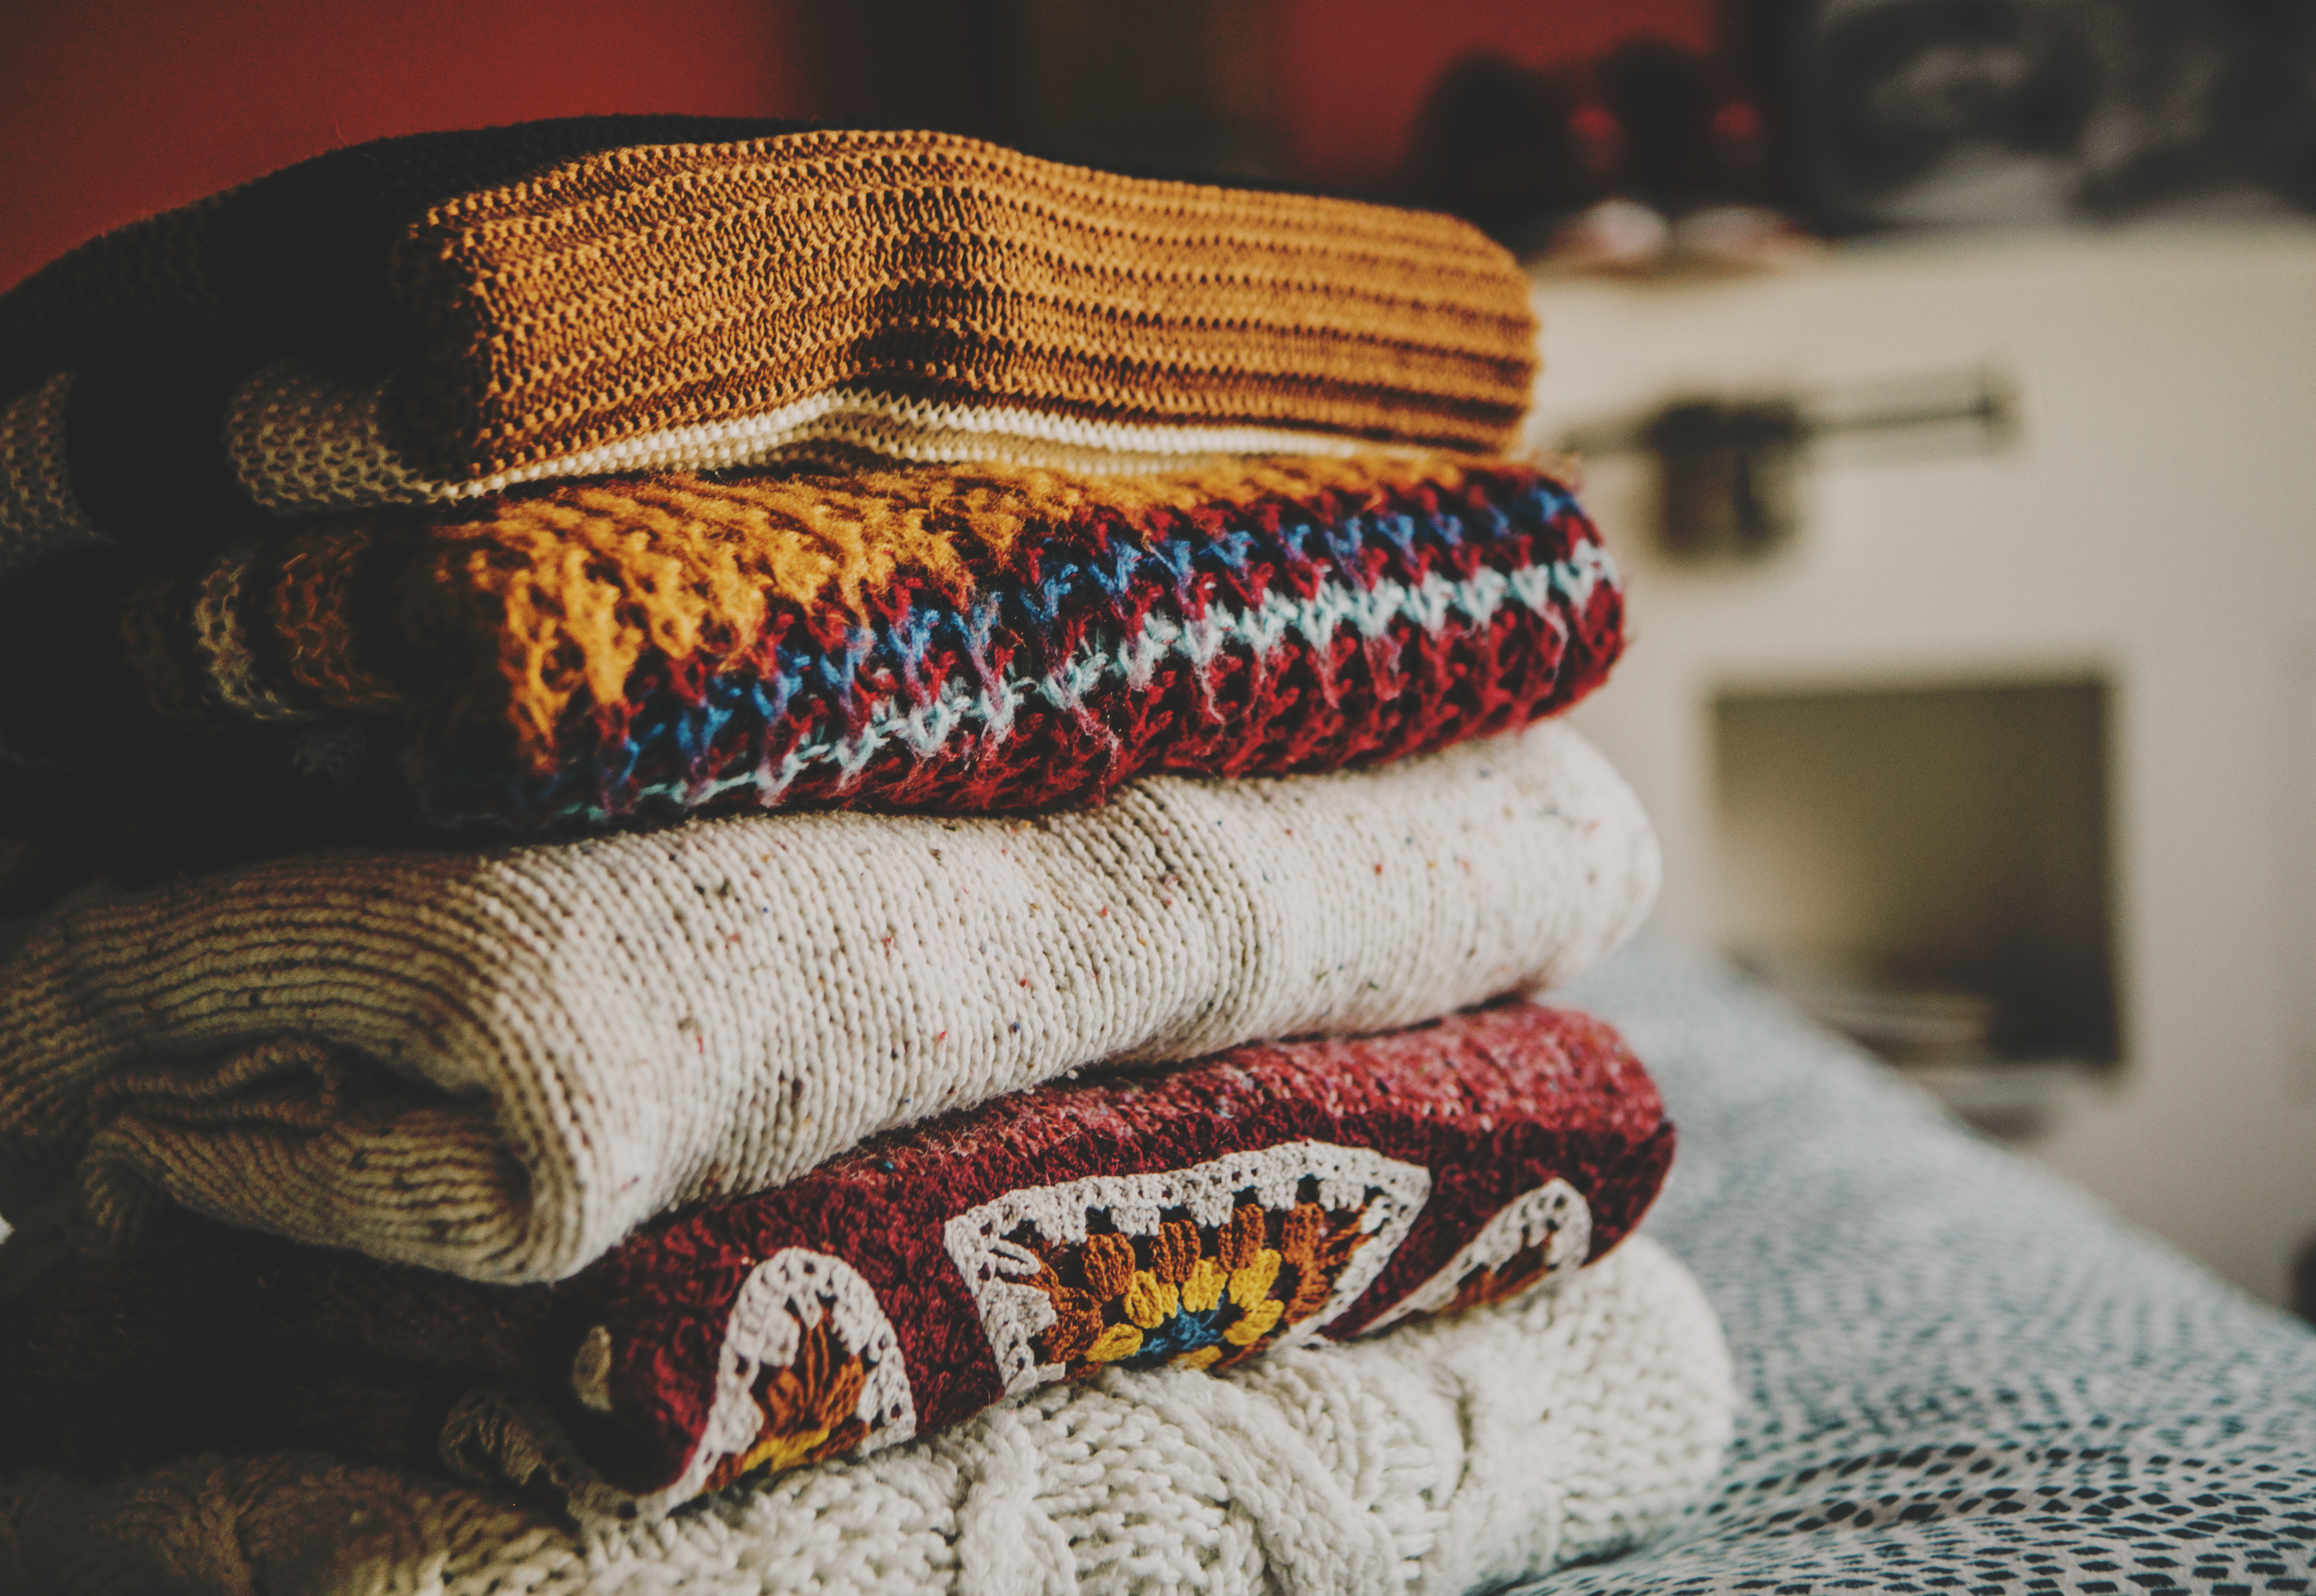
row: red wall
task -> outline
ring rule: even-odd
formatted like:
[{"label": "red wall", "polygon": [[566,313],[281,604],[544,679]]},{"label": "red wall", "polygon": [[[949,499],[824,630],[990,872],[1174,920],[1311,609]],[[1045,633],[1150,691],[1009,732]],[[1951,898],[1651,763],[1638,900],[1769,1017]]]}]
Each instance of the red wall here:
[{"label": "red wall", "polygon": [[11,283],[94,232],[203,195],[329,148],[385,135],[617,110],[779,115],[797,96],[788,0],[4,0],[0,21],[0,285]]},{"label": "red wall", "polygon": [[[808,7],[868,0],[0,0],[0,286],[10,283],[93,234],[334,146],[385,135],[609,111],[809,116],[816,104],[808,48],[830,29],[807,27]],[[1602,51],[1624,38],[1647,32],[1703,49],[1712,44],[1711,0],[1272,0],[1278,8],[1281,111],[1288,154],[1309,179],[1356,186],[1390,177],[1430,81],[1458,55],[1485,48],[1533,64]],[[923,41],[942,61],[895,63],[876,75],[892,84],[980,70],[938,40],[967,0],[921,0],[941,9],[932,26],[873,28],[884,49]],[[911,90],[931,120],[941,110]]]}]

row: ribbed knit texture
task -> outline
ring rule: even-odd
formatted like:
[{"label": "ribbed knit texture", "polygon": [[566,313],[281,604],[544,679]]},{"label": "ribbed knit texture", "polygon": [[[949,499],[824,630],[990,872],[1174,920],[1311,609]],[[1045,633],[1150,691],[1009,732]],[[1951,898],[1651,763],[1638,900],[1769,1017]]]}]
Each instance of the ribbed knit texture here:
[{"label": "ribbed knit texture", "polygon": [[470,1470],[537,1494],[526,1458],[556,1459],[544,1503],[592,1521],[660,1513],[738,1477],[877,1450],[944,1428],[1005,1396],[1119,1367],[1224,1371],[1287,1345],[1510,1299],[1610,1252],[1656,1194],[1674,1144],[1644,1071],[1604,1024],[1517,1001],[1381,1037],[1251,1045],[1158,1074],[1034,1089],[876,1141],[778,1189],[651,1224],[561,1287],[494,1287],[173,1217],[124,1258],[59,1270],[0,1317],[0,1463],[66,1460],[85,1470],[146,1467],[206,1451],[319,1446],[345,1459]]},{"label": "ribbed knit texture", "polygon": [[[1337,453],[1362,444],[1501,450],[1527,402],[1535,340],[1524,279],[1505,253],[1465,223],[1334,199],[1127,178],[931,132],[781,131],[726,142],[652,142],[680,137],[686,124],[552,124],[389,141],[325,157],[92,243],[0,297],[0,565],[18,564],[97,530],[150,543],[213,536],[238,513],[447,501],[557,476],[759,464],[801,453],[1068,466],[1285,451]],[[697,137],[731,140],[746,124],[699,124]]]},{"label": "ribbed knit texture", "polygon": [[[21,689],[0,710],[0,736],[22,756],[66,762],[17,775],[18,802],[85,826],[90,803],[173,768],[173,741],[207,727],[263,728],[234,793],[293,792],[316,824],[347,825],[399,784],[437,827],[598,825],[624,817],[830,802],[975,813],[1086,801],[1145,771],[1243,776],[1406,757],[1560,710],[1600,681],[1622,646],[1622,587],[1593,530],[1563,487],[1531,467],[1428,458],[1235,463],[1197,472],[1123,479],[1010,468],[934,468],[843,477],[619,480],[495,502],[487,515],[416,527],[398,518],[324,520],[153,577],[94,558],[0,594],[0,674]],[[354,750],[340,769],[306,773],[334,739]],[[143,823],[193,825],[201,811],[180,807]]]},{"label": "ribbed knit texture", "polygon": [[577,1536],[548,1517],[492,1496],[307,1455],[195,1461],[104,1487],[36,1472],[0,1484],[0,1591],[70,1596],[164,1587],[194,1596],[295,1591],[311,1596],[402,1592],[720,1596],[791,1591],[972,1596],[1186,1589],[1232,1596],[1456,1596],[1626,1549],[1674,1521],[1717,1472],[1732,1419],[1728,1361],[1710,1312],[1682,1268],[1642,1236],[1562,1287],[1345,1345],[1289,1349],[1220,1377],[1167,1370],[1050,1388],[942,1433],[859,1461],[824,1465],[736,1488],[661,1525]]},{"label": "ribbed knit texture", "polygon": [[557,119],[487,129],[414,134],[343,146],[209,198],[113,230],[79,246],[0,296],[0,391],[14,395],[58,369],[132,358],[156,345],[198,336],[274,356],[301,347],[325,350],[343,364],[388,359],[414,337],[389,278],[393,242],[434,207],[583,157],[627,146],[742,141],[802,130],[802,124],[754,119],[622,115]]},{"label": "ribbed knit texture", "polygon": [[488,854],[353,854],[299,858],[60,909],[0,972],[0,1211],[26,1205],[78,1171],[94,1221],[126,1226],[152,1186],[205,1213],[298,1238],[494,1280],[563,1277],[672,1204],[783,1182],[876,1132],[1108,1059],[1180,1060],[1263,1037],[1379,1031],[1567,978],[1637,925],[1657,887],[1656,843],[1630,791],[1573,732],[1553,724],[1361,773],[1227,783],[1145,777],[1099,809],[1028,820],[803,814],[700,822],[663,832]]}]

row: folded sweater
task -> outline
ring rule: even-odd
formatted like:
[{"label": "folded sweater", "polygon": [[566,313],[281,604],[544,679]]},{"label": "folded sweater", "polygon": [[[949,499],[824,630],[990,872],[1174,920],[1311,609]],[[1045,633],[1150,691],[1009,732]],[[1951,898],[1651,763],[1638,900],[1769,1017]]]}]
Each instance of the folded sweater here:
[{"label": "folded sweater", "polygon": [[552,1280],[571,1273],[671,1205],[778,1184],[883,1130],[1108,1060],[1179,1060],[1260,1038],[1385,1030],[1570,977],[1617,944],[1644,915],[1658,882],[1655,840],[1631,791],[1573,731],[1553,723],[1361,773],[1233,782],[1144,777],[1097,809],[1026,820],[806,813],[707,820],[659,832],[479,854],[357,853],[297,857],[138,892],[93,892],[52,912],[0,972],[0,1212],[22,1210],[72,1178],[99,1228],[128,1226],[152,1188],[229,1222],[485,1279]]},{"label": "folded sweater", "polygon": [[[1232,776],[1314,770],[1405,756],[1517,725],[1569,705],[1602,679],[1622,646],[1622,587],[1593,530],[1563,485],[1534,467],[1430,457],[1254,461],[1146,477],[1090,476],[1021,468],[925,468],[842,477],[615,480],[495,501],[470,519],[347,517],[298,526],[156,576],[95,556],[0,590],[0,738],[30,765],[4,783],[19,824],[171,834],[190,852],[237,824],[254,836],[236,848],[353,840],[399,787],[418,829],[596,827],[630,816],[830,802],[967,813],[1082,802],[1145,771]],[[188,741],[213,743],[197,778],[172,753]],[[166,772],[178,799],[152,805],[150,781]]]},{"label": "folded sweater", "polygon": [[732,467],[803,452],[906,460],[1013,460],[1077,466],[1258,452],[1332,453],[1379,443],[1500,451],[1525,407],[1535,353],[1525,282],[1509,255],[1462,221],[1341,200],[1116,176],[940,133],[799,130],[792,124],[674,118],[599,118],[384,140],[332,153],[92,241],[0,297],[0,568],[100,534],[162,544],[212,539],[252,512],[461,501],[540,479],[673,467]]},{"label": "folded sweater", "polygon": [[1655,1196],[1673,1147],[1652,1084],[1609,1028],[1580,1015],[1515,1002],[1379,1037],[1251,1045],[1158,1074],[1029,1090],[874,1141],[780,1188],[652,1224],[561,1286],[495,1287],[178,1218],[157,1225],[131,1257],[60,1271],[0,1317],[0,1459],[16,1466],[64,1456],[83,1470],[109,1471],[211,1451],[316,1445],[347,1459],[457,1469],[535,1492],[586,1522],[657,1515],[737,1478],[879,1450],[947,1427],[999,1399],[1118,1367],[1225,1370],[1271,1350],[1510,1299],[1611,1251]]},{"label": "folded sweater", "polygon": [[949,1431],[875,1454],[741,1484],[664,1522],[580,1532],[516,1499],[306,1454],[201,1459],[102,1485],[42,1469],[0,1481],[0,1592],[76,1596],[158,1587],[203,1596],[293,1590],[316,1596],[373,1596],[377,1592],[701,1596],[798,1591],[845,1593],[1135,1592],[1155,1589],[1296,1596],[1460,1596],[1628,1549],[1691,1509],[1719,1471],[1734,1407],[1729,1361],[1710,1308],[1683,1268],[1643,1234],[1558,1288],[1338,1345],[1307,1342],[1218,1376],[1167,1369],[1049,1386]]}]

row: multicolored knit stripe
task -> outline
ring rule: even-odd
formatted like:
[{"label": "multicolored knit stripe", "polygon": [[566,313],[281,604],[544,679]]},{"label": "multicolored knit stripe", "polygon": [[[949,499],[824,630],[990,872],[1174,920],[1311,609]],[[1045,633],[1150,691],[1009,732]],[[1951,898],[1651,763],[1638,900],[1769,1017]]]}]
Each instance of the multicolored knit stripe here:
[{"label": "multicolored knit stripe", "polygon": [[[536,1485],[541,1474],[580,1520],[657,1514],[740,1478],[879,1449],[955,1423],[1002,1397],[1119,1368],[1222,1371],[1276,1348],[1507,1299],[1602,1256],[1630,1233],[1660,1189],[1674,1145],[1654,1086],[1610,1027],[1577,1014],[1511,1002],[1380,1037],[1254,1045],[1150,1075],[1021,1093],[871,1143],[782,1188],[653,1223],[575,1279],[554,1287],[502,1288],[357,1260],[184,1219],[130,1270],[85,1272],[0,1327],[0,1415],[19,1439],[0,1454],[37,1455],[69,1415],[108,1407],[141,1417],[98,1467],[153,1462],[219,1441],[385,1449],[396,1462],[452,1459],[472,1475]],[[319,1393],[287,1432],[249,1432],[285,1353]],[[349,1389],[395,1423],[346,1424]],[[165,1393],[190,1381],[226,1395],[192,1404]]]},{"label": "multicolored knit stripe", "polygon": [[929,584],[883,594],[864,623],[822,612],[777,616],[756,648],[710,673],[683,657],[641,660],[619,699],[566,715],[550,776],[517,782],[481,780],[454,742],[421,743],[414,767],[423,796],[437,817],[605,820],[629,813],[833,801],[975,811],[1026,808],[1093,796],[1146,770],[1234,776],[1318,769],[1419,752],[1562,709],[1602,679],[1620,644],[1621,592],[1612,563],[1563,490],[1537,475],[1469,494],[1393,494],[1359,507],[1305,501],[1268,515],[1161,517],[1140,528],[1086,515],[1045,533],[1029,568],[958,602]]},{"label": "multicolored knit stripe", "polygon": [[[1415,754],[1564,709],[1601,681],[1622,646],[1622,592],[1613,564],[1565,487],[1537,467],[1442,457],[1239,462],[1202,471],[1119,479],[1012,468],[935,468],[844,477],[677,479],[563,487],[454,524],[331,523],[244,546],[210,565],[109,598],[144,700],[179,723],[321,721],[388,728],[417,802],[437,825],[529,828],[810,802],[988,812],[1091,799],[1145,771],[1234,776],[1327,769]],[[57,666],[39,635],[75,612],[36,591],[12,667],[29,681]],[[67,751],[100,767],[103,747],[86,736]]]},{"label": "multicolored knit stripe", "polygon": [[0,297],[0,571],[100,535],[176,548],[239,517],[468,501],[544,480],[665,469],[719,469],[836,455],[1123,470],[1176,465],[1198,456],[1405,446],[1484,452],[1507,448],[1528,401],[1536,333],[1525,281],[1510,255],[1461,220],[1341,200],[1118,176],[940,133],[794,129],[791,124],[610,119],[387,141],[325,156],[90,244]]}]

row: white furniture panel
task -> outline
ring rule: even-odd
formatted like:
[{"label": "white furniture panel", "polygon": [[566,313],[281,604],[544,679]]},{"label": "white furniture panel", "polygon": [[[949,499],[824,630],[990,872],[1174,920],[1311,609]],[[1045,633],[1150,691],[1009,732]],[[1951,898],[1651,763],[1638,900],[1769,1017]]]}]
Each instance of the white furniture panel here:
[{"label": "white furniture panel", "polygon": [[1546,360],[1531,439],[1689,395],[1747,395],[1992,365],[2018,385],[2022,433],[2002,454],[1892,462],[1836,441],[1818,451],[1800,536],[1758,565],[1679,566],[1652,552],[1652,473],[1642,457],[1605,458],[1590,468],[1587,501],[1632,578],[1635,646],[1616,678],[1578,717],[1635,782],[1663,831],[1669,875],[1657,928],[1682,942],[1720,946],[1741,918],[1725,897],[1742,875],[1719,860],[1712,740],[1715,699],[1724,690],[2104,679],[2107,687],[2110,879],[2123,1060],[2110,1085],[2035,1145],[2038,1155],[2259,1296],[2282,1299],[2290,1254],[2316,1228],[2316,229],[2279,224],[2055,235],[1982,235],[1848,247],[1791,274],[1734,280],[1539,282]]}]

